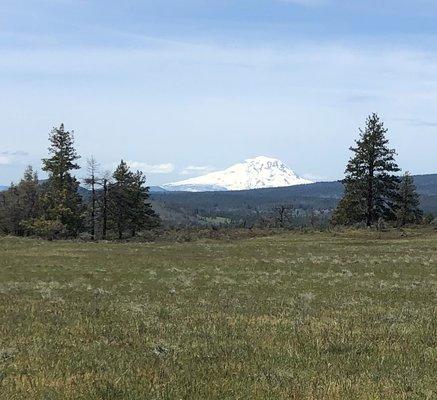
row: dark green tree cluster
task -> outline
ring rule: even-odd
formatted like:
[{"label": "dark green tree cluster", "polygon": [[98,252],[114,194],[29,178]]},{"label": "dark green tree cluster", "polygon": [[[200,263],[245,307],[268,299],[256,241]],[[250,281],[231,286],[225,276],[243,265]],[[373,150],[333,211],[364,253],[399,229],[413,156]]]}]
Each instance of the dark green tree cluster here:
[{"label": "dark green tree cluster", "polygon": [[111,177],[108,173],[99,177],[98,163],[93,158],[89,159],[87,165],[88,175],[83,183],[91,190],[83,190],[72,172],[80,168],[77,162],[80,158],[74,146],[74,133],[67,131],[62,124],[50,133],[49,157],[42,160],[43,165],[42,169],[48,174],[48,180],[40,181],[31,166],[27,168],[22,179],[17,185],[11,184],[10,188],[0,194],[0,231],[7,234],[23,236],[28,235],[37,235],[49,238],[73,238],[84,232],[89,233],[91,239],[113,237],[122,238],[127,235],[135,236],[139,231],[159,226],[159,217],[153,210],[149,201],[149,188],[145,185],[146,179],[141,171],[132,172],[123,160]]},{"label": "dark green tree cluster", "polygon": [[37,173],[30,166],[26,168],[23,178],[17,185],[11,184],[10,188],[1,194],[0,199],[0,228],[3,232],[14,235],[25,235],[29,232],[24,222],[30,221],[38,217],[41,213],[41,191],[39,186]]},{"label": "dark green tree cluster", "polygon": [[380,221],[397,221],[399,225],[419,222],[422,216],[419,206],[420,202],[412,177],[408,173],[401,179],[398,174],[400,170],[395,159],[396,153],[394,149],[389,148],[389,142],[386,136],[387,130],[377,114],[373,114],[367,118],[365,129],[360,131],[360,137],[356,142],[356,146],[349,148],[354,153],[347,165],[343,182],[345,189],[345,193],[334,214],[333,219],[334,224],[350,225],[361,223],[371,226]]},{"label": "dark green tree cluster", "polygon": [[146,180],[142,172],[138,171],[133,173],[122,159],[112,177],[113,179],[108,188],[108,197],[109,213],[110,219],[113,223],[117,233],[118,238],[122,239],[124,232],[130,232],[131,236],[135,236],[138,231],[151,226],[156,226],[156,215],[148,201],[149,197],[148,189],[145,185]]},{"label": "dark green tree cluster", "polygon": [[402,226],[409,224],[416,223],[423,219],[423,212],[420,208],[420,197],[417,192],[414,180],[410,174],[406,172],[403,177],[399,189],[399,193],[397,205],[397,215],[396,215],[398,223]]}]

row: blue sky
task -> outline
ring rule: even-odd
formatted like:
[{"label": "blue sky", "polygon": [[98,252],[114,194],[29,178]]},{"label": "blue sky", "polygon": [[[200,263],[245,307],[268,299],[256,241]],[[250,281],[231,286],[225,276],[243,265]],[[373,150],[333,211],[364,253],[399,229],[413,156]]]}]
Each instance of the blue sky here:
[{"label": "blue sky", "polygon": [[121,157],[146,172],[150,184],[160,184],[223,168],[247,158],[262,155],[277,157],[289,164],[299,175],[318,180],[341,179],[349,154],[348,150],[368,114],[378,111],[385,122],[401,168],[416,173],[437,173],[435,154],[437,146],[437,3],[433,0],[390,0],[210,0],[144,1],[134,0],[2,0],[0,6],[0,183],[6,184],[19,178],[27,163],[40,167],[40,158],[46,155],[48,133],[53,126],[64,122],[67,128],[75,130],[77,147],[84,159],[93,154],[105,169],[110,169]]}]

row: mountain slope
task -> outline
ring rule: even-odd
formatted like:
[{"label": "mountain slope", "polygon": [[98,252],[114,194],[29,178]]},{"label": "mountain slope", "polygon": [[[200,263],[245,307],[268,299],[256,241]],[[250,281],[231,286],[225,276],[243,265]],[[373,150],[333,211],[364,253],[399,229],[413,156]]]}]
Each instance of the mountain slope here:
[{"label": "mountain slope", "polygon": [[283,187],[313,183],[311,181],[298,177],[289,167],[279,160],[272,158],[261,156],[252,159],[248,159],[241,163],[232,166],[224,170],[211,173],[198,177],[164,185],[164,189],[175,191],[189,191],[193,192],[212,191],[243,190],[278,187]]}]

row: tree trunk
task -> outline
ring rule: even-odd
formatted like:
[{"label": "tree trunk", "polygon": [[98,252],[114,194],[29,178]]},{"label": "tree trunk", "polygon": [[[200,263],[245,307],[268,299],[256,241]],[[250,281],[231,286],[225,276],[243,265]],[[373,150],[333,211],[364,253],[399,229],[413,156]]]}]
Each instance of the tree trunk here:
[{"label": "tree trunk", "polygon": [[374,169],[373,162],[370,166],[369,171],[369,179],[367,193],[367,208],[366,223],[369,228],[372,225],[373,221],[373,209],[374,187]]},{"label": "tree trunk", "polygon": [[93,176],[92,187],[92,210],[91,215],[92,221],[91,232],[92,240],[95,240],[95,206],[96,202],[95,185],[94,178]]},{"label": "tree trunk", "polygon": [[105,178],[103,181],[103,220],[102,237],[105,241],[107,237],[107,194],[108,192],[107,181]]}]

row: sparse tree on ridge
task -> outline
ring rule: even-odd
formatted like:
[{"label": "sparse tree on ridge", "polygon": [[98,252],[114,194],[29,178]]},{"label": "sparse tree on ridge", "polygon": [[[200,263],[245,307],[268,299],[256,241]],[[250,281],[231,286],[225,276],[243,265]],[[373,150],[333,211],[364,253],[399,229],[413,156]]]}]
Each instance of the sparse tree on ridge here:
[{"label": "sparse tree on ridge", "polygon": [[406,171],[399,186],[399,194],[398,205],[397,218],[399,225],[404,226],[409,223],[416,223],[420,221],[423,217],[423,213],[420,207],[420,197],[416,190],[413,177]]},{"label": "sparse tree on ridge", "polygon": [[391,220],[396,218],[396,213],[399,179],[395,174],[400,171],[395,159],[396,151],[388,147],[387,130],[376,113],[368,117],[364,131],[360,130],[360,137],[356,142],[356,146],[349,149],[354,153],[347,166],[345,172],[346,176],[343,182],[345,189],[345,193],[336,210],[333,218],[334,222],[347,225],[359,222],[365,222],[368,227],[380,219]]}]

